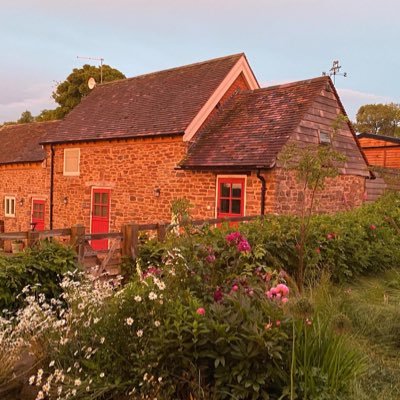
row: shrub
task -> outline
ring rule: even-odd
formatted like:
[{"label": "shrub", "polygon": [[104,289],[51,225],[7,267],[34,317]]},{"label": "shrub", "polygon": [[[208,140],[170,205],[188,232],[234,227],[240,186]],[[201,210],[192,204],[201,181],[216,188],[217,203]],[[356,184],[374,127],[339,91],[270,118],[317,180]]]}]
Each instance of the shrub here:
[{"label": "shrub", "polygon": [[72,249],[57,243],[44,241],[36,247],[32,249],[27,249],[24,253],[11,257],[0,256],[0,315],[3,309],[12,310],[17,310],[23,303],[19,295],[25,287],[38,288],[40,293],[44,294],[48,298],[58,298],[62,290],[59,285],[63,274],[68,271],[73,271],[76,267],[75,255]]}]

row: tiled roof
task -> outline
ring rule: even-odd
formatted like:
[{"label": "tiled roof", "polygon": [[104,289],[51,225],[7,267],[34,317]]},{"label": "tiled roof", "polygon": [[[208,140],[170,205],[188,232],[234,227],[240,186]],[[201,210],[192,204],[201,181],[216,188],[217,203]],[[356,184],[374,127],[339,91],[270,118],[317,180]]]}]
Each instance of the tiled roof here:
[{"label": "tiled roof", "polygon": [[11,125],[6,125],[0,128],[0,164],[32,162],[39,162],[43,161],[45,157],[45,153],[40,143],[50,137],[57,127],[60,121],[50,121],[48,122],[42,122]]},{"label": "tiled roof", "polygon": [[186,128],[230,71],[244,54],[237,54],[230,56],[211,60],[122,80],[99,85],[74,109],[66,116],[56,133],[49,142],[60,142],[83,141],[175,134],[183,134]]},{"label": "tiled roof", "polygon": [[279,152],[298,125],[314,99],[321,91],[328,81],[329,77],[321,77],[308,80],[243,92],[238,94],[228,101],[224,108],[204,130],[198,133],[198,138],[190,150],[186,159],[181,162],[182,168],[223,167],[235,167],[239,168],[248,167],[260,167],[269,168],[274,165]]}]

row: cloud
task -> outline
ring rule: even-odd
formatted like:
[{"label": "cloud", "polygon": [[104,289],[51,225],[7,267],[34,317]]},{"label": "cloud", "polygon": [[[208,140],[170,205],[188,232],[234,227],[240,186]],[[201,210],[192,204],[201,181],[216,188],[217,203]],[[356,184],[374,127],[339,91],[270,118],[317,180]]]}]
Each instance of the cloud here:
[{"label": "cloud", "polygon": [[0,97],[0,122],[17,120],[23,111],[27,110],[31,111],[33,115],[39,114],[41,110],[55,108],[55,101],[50,97],[53,89],[50,83],[39,83],[22,89],[14,88],[11,96],[6,94],[8,93],[3,91]]},{"label": "cloud", "polygon": [[337,89],[337,90],[348,115],[350,119],[355,120],[356,113],[361,106],[366,104],[387,103],[394,102],[394,99],[389,97],[379,95],[371,93],[368,93],[346,88]]}]

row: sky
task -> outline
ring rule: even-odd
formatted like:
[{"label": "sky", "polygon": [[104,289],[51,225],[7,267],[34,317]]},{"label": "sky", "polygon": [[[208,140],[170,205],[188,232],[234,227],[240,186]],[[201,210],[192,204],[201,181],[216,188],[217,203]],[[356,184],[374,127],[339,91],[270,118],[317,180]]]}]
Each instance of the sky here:
[{"label": "sky", "polygon": [[77,56],[104,58],[104,62],[121,71],[128,77],[241,52],[245,53],[260,84],[266,86],[320,76],[323,71],[329,71],[334,60],[339,60],[347,77],[337,76],[336,87],[349,116],[353,120],[359,107],[364,104],[395,102],[400,104],[400,25],[398,21],[400,13],[400,1],[394,0],[215,0],[0,0],[0,123],[17,119],[26,109],[37,115],[42,110],[57,107],[50,95],[57,84],[65,79],[74,68],[80,68],[83,64],[96,62],[77,58]]}]

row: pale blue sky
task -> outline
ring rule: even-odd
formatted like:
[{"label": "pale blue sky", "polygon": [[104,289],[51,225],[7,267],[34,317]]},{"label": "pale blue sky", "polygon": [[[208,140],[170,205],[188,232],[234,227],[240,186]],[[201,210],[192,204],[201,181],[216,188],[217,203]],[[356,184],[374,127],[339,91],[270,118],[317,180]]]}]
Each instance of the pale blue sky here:
[{"label": "pale blue sky", "polygon": [[74,67],[80,67],[86,61],[77,59],[76,55],[106,58],[104,62],[131,76],[244,51],[259,81],[263,86],[319,76],[330,68],[333,60],[338,59],[348,74],[347,78],[339,77],[335,83],[349,116],[353,118],[359,106],[366,103],[389,102],[400,102],[400,81],[398,77],[400,70],[400,2],[396,0],[229,0],[106,0],[0,0],[0,122],[17,119],[25,109],[37,115],[42,109],[56,107],[50,96],[56,82],[64,80]]}]

